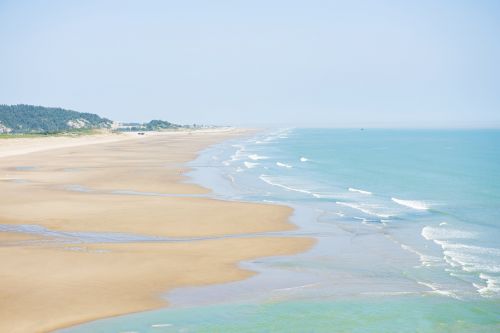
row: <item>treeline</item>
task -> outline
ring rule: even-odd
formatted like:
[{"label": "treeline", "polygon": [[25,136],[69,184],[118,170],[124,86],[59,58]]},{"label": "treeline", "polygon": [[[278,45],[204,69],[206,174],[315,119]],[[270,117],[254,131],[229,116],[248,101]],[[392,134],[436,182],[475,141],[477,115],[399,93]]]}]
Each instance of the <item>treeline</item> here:
[{"label": "treeline", "polygon": [[159,120],[152,120],[147,123],[125,123],[120,126],[117,130],[124,131],[159,131],[167,129],[189,128],[191,126],[186,126],[182,125],[174,124],[167,121]]},{"label": "treeline", "polygon": [[54,133],[92,129],[105,128],[110,128],[112,124],[111,120],[99,116],[91,113],[85,113],[59,108],[54,108],[21,104],[19,105],[0,105],[0,133]]}]

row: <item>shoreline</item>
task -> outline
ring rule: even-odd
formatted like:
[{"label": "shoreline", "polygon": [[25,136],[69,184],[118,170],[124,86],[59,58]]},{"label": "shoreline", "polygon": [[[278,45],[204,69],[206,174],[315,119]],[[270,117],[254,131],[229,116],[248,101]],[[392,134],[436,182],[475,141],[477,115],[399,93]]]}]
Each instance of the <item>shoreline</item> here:
[{"label": "shoreline", "polygon": [[[74,146],[59,147],[3,157],[0,172],[9,175],[0,181],[2,209],[0,213],[0,224],[36,224],[52,230],[95,232],[130,232],[134,234],[177,237],[241,234],[242,238],[195,240],[181,244],[137,242],[56,244],[48,239],[43,242],[19,239],[11,234],[0,233],[0,254],[6,274],[0,279],[3,315],[10,321],[2,320],[2,330],[13,332],[37,331],[46,332],[94,320],[167,306],[167,301],[160,297],[175,288],[221,283],[243,279],[256,273],[237,267],[240,261],[260,257],[294,254],[304,251],[315,242],[310,238],[257,236],[244,238],[246,234],[288,230],[294,227],[288,220],[292,209],[280,206],[221,201],[207,198],[135,196],[104,194],[100,192],[79,193],[66,190],[63,184],[78,184],[106,192],[127,189],[145,192],[188,194],[205,193],[209,191],[197,185],[184,183],[186,163],[194,158],[201,149],[234,136],[241,136],[248,132],[237,130],[189,133],[169,132],[164,135],[148,135],[137,140],[121,140]],[[20,209],[25,202],[30,202],[30,210]],[[69,262],[78,263],[75,267],[67,267]],[[25,291],[35,288],[36,295]],[[22,257],[22,264],[14,259]]]}]

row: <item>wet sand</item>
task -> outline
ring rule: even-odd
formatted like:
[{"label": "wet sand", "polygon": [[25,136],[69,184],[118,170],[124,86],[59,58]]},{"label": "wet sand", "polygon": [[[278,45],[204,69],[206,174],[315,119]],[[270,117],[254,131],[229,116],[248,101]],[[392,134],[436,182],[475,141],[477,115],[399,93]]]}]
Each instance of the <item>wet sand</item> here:
[{"label": "wet sand", "polygon": [[[287,221],[292,209],[281,206],[221,201],[203,197],[209,190],[186,182],[184,163],[193,159],[200,150],[216,142],[246,133],[241,130],[227,131],[174,132],[157,135],[112,137],[102,140],[85,138],[80,145],[72,140],[72,145],[41,143],[34,138],[17,144],[18,153],[9,145],[0,144],[0,197],[0,224],[35,225],[58,231],[129,233],[139,235],[184,238],[233,236],[228,238],[181,242],[78,243],[71,244],[36,235],[0,232],[0,332],[45,332],[90,320],[166,306],[168,302],[161,296],[173,288],[233,281],[245,278],[254,273],[238,268],[238,261],[259,257],[297,253],[310,247],[314,241],[307,238],[247,237],[251,234],[294,229]],[[150,195],[125,195],[115,191],[131,191]],[[28,148],[36,142],[37,150]]]}]

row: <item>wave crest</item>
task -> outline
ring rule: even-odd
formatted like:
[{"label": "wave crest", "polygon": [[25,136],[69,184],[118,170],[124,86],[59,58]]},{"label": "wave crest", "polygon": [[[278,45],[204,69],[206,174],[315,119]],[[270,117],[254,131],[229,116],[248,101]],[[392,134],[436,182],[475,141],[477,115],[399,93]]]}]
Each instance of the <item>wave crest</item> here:
[{"label": "wave crest", "polygon": [[249,169],[253,168],[258,165],[258,163],[254,163],[245,161],[244,163],[245,167]]},{"label": "wave crest", "polygon": [[288,168],[292,168],[292,167],[291,165],[279,162],[276,162],[276,165],[280,167]]},{"label": "wave crest", "polygon": [[429,208],[427,204],[421,201],[413,200],[404,200],[392,197],[391,200],[396,203],[403,206],[418,210],[428,210]]},{"label": "wave crest", "polygon": [[348,191],[352,192],[356,192],[362,194],[368,195],[372,195],[372,192],[367,191],[359,189],[353,188],[348,188]]},{"label": "wave crest", "polygon": [[247,156],[249,157],[247,158],[250,158],[252,160],[259,160],[268,159],[268,157],[267,156],[263,156],[256,154],[251,154]]},{"label": "wave crest", "polygon": [[385,214],[381,214],[373,211],[369,209],[362,205],[360,205],[353,203],[343,202],[337,201],[336,204],[348,207],[362,212],[368,215],[371,215],[376,216],[382,218],[387,218],[391,217],[391,215]]}]

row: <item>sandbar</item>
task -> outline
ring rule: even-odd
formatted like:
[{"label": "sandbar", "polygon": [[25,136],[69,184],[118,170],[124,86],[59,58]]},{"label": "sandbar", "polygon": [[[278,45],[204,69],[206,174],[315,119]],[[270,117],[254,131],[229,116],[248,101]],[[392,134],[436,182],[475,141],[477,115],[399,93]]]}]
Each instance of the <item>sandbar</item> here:
[{"label": "sandbar", "polygon": [[0,332],[46,332],[91,320],[167,306],[168,302],[163,295],[172,288],[228,282],[246,278],[255,273],[239,268],[238,262],[259,257],[294,254],[310,248],[315,241],[304,237],[274,237],[264,233],[294,229],[288,220],[292,210],[285,206],[215,200],[206,196],[210,190],[188,182],[185,163],[195,158],[199,151],[214,143],[250,133],[245,129],[156,133],[143,136],[125,135],[103,135],[91,138],[37,138],[3,144],[11,139],[0,141],[0,225],[33,225],[60,232],[120,233],[186,240],[181,242],[67,243],[45,235],[5,232],[0,232]]}]

